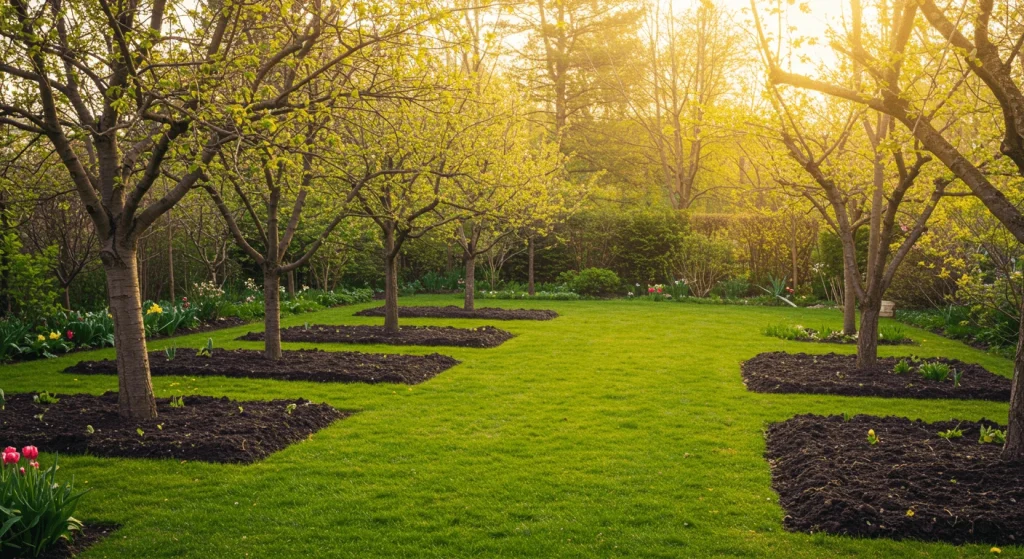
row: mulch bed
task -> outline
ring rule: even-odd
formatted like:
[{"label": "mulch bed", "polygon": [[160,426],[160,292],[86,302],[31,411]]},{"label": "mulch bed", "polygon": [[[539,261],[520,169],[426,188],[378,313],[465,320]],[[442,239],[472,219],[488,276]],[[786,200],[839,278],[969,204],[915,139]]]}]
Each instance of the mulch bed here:
[{"label": "mulch bed", "polygon": [[39,559],[69,559],[84,553],[87,548],[97,543],[111,534],[118,529],[119,525],[85,523],[81,532],[77,533],[72,541],[62,540],[39,555]]},{"label": "mulch bed", "polygon": [[[999,460],[1001,444],[978,444],[980,425],[1002,428],[991,422],[950,421],[927,423],[896,417],[856,416],[846,421],[840,416],[801,415],[769,427],[765,455],[770,463],[773,487],[786,514],[783,523],[788,530],[853,536],[999,545],[1024,543],[1024,463]],[[936,434],[959,426],[964,436],[947,441]],[[867,442],[867,430],[873,429],[880,441],[873,446]]]},{"label": "mulch bed", "polygon": [[[157,398],[158,417],[152,420],[124,422],[118,416],[117,393],[108,392],[100,396],[83,394],[58,395],[58,403],[45,405],[34,402],[32,394],[7,395],[5,410],[0,411],[0,441],[15,447],[34,445],[46,451],[64,454],[89,454],[102,457],[167,458],[223,463],[252,463],[305,438],[351,413],[339,411],[326,404],[314,404],[305,400],[239,401],[205,396],[184,396],[185,407],[173,408],[167,398]],[[289,414],[288,404],[296,404]]]},{"label": "mulch bed", "polygon": [[[178,349],[173,360],[169,360],[164,352],[149,352],[151,375],[162,376],[215,376],[321,382],[349,382],[419,384],[458,364],[454,358],[435,353],[423,356],[353,352],[330,352],[318,350],[283,351],[282,359],[275,361],[267,360],[261,350],[213,350],[211,357],[197,357],[195,349]],[[81,375],[98,374],[117,375],[116,360],[84,361],[65,369],[65,373]]]},{"label": "mulch bed", "polygon": [[[193,328],[179,328],[171,337],[175,337],[220,330],[243,325],[250,323],[253,320],[247,320],[237,317],[219,317],[213,321],[202,323]],[[161,339],[169,337],[159,335],[151,337],[151,339]]]},{"label": "mulch bed", "polygon": [[[453,346],[481,348],[497,347],[514,336],[510,332],[489,326],[467,329],[451,327],[427,326],[409,326],[401,327],[398,333],[387,333],[382,326],[335,326],[311,325],[307,327],[293,327],[282,329],[280,338],[285,342],[331,343],[379,344],[400,345]],[[249,341],[263,341],[263,332],[250,332],[237,339]]]},{"label": "mulch bed", "polygon": [[742,364],[742,376],[748,389],[755,392],[772,393],[798,393],[931,399],[976,399],[1008,402],[1010,397],[1011,381],[988,371],[981,366],[944,358],[927,360],[944,362],[963,374],[959,386],[954,386],[952,377],[942,382],[924,379],[916,370],[921,361],[916,358],[907,358],[913,370],[902,375],[893,374],[893,369],[899,358],[879,358],[875,367],[858,370],[855,356],[834,354],[814,355],[802,353],[769,352],[760,354]]},{"label": "mulch bed", "polygon": [[[501,320],[550,320],[559,317],[557,312],[550,310],[509,309],[488,307],[469,310],[454,306],[399,306],[399,316],[405,318],[455,318]],[[364,309],[354,314],[358,316],[381,317],[385,316],[385,306]]]}]

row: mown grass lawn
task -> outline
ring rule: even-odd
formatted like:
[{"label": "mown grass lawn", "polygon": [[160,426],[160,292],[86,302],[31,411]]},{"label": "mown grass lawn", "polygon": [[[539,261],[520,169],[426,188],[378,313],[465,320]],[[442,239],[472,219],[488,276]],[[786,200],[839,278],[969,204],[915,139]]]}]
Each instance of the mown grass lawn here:
[{"label": "mown grass lawn", "polygon": [[[906,557],[991,556],[988,546],[957,546],[786,533],[764,458],[764,424],[805,412],[891,414],[931,420],[992,418],[1005,423],[1008,406],[1000,403],[759,394],[746,392],[739,374],[739,362],[763,351],[852,352],[854,347],[781,341],[760,334],[767,323],[841,326],[838,311],[617,301],[583,302],[482,301],[481,305],[555,309],[563,316],[548,323],[409,319],[404,324],[497,325],[518,335],[496,349],[354,347],[367,351],[450,354],[464,363],[419,386],[322,384],[206,378],[153,378],[158,395],[201,394],[247,399],[302,397],[361,412],[255,465],[242,466],[83,457],[60,458],[66,472],[94,491],[84,499],[78,515],[85,520],[119,523],[121,530],[86,553],[87,558],[112,557]],[[7,391],[100,392],[117,389],[116,377],[72,377],[58,371],[79,359],[113,356],[110,350],[0,367],[0,387]],[[1012,363],[912,328],[919,347],[880,347],[882,355],[948,356],[979,363],[1008,377]],[[380,302],[285,318],[285,324],[320,323],[379,324],[381,319],[352,317],[352,312]],[[215,347],[259,347],[258,343],[231,341],[250,326],[214,333]],[[459,304],[453,296],[403,298],[404,304]],[[179,347],[202,346],[207,333],[174,340]],[[1003,557],[1021,555],[1023,548],[1003,548]]]}]

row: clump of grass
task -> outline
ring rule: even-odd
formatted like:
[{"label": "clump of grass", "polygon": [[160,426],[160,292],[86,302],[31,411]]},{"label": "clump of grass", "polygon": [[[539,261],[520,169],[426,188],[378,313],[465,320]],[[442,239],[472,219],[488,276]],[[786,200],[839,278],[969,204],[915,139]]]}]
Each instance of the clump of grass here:
[{"label": "clump of grass", "polygon": [[957,427],[952,428],[948,430],[944,431],[938,433],[938,436],[947,440],[951,440],[957,438],[961,438],[963,435],[963,433],[958,424]]},{"label": "clump of grass", "polygon": [[806,329],[798,325],[794,326],[790,325],[778,324],[766,327],[764,331],[764,335],[787,340],[806,340],[812,338]]},{"label": "clump of grass", "polygon": [[911,366],[907,359],[902,359],[893,367],[893,373],[897,375],[903,375],[911,371]]},{"label": "clump of grass", "polygon": [[936,362],[928,362],[920,365],[918,370],[925,379],[939,382],[943,382],[947,380],[952,370],[950,366],[944,363]]},{"label": "clump of grass", "polygon": [[896,324],[882,324],[879,329],[879,341],[892,344],[896,344],[905,343],[911,341],[907,334],[903,326]]},{"label": "clump of grass", "polygon": [[1005,444],[1005,431],[986,426],[982,426],[980,430],[979,444],[998,444],[1000,445]]}]

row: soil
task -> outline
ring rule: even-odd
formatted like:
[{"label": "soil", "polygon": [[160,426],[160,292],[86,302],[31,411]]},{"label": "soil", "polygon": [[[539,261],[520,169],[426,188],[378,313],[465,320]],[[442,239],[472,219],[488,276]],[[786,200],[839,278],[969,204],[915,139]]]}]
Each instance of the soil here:
[{"label": "soil", "polygon": [[927,360],[942,362],[963,373],[959,386],[954,386],[952,375],[945,381],[940,382],[926,379],[917,372],[917,367],[922,361],[916,358],[907,358],[913,369],[901,376],[892,372],[899,358],[879,358],[875,367],[858,370],[855,356],[834,354],[812,355],[801,353],[770,352],[760,354],[742,364],[742,376],[748,389],[755,392],[772,393],[798,393],[931,399],[976,399],[1009,402],[1011,381],[988,371],[981,366],[944,358]]},{"label": "soil", "polygon": [[[219,350],[215,348],[211,357],[197,357],[195,349],[178,349],[173,360],[169,360],[163,351],[149,353],[151,375],[160,376],[216,376],[321,382],[350,382],[419,384],[460,363],[453,358],[435,353],[423,356],[353,352],[330,352],[318,350],[283,351],[282,359],[275,361],[267,360],[261,350]],[[84,361],[65,369],[65,373],[80,375],[99,374],[117,375],[116,360]]]},{"label": "soil", "polygon": [[[171,338],[199,333],[219,330],[247,324],[253,321],[244,319],[237,317],[221,317],[209,322],[201,323],[197,326],[193,328],[181,328],[177,330]],[[155,336],[150,339],[161,339],[166,338],[169,336]]]},{"label": "soil", "polygon": [[[997,545],[1021,544],[1024,534],[1024,462],[1000,461],[1001,444],[978,444],[980,426],[1003,428],[991,422],[950,421],[927,423],[897,417],[855,416],[847,421],[839,416],[802,415],[768,427],[766,457],[771,465],[772,485],[786,514],[783,522],[786,530],[854,536]],[[939,437],[937,433],[959,427],[964,436],[948,440]],[[869,445],[867,432],[873,428],[880,442]]]},{"label": "soil", "polygon": [[[108,392],[100,396],[83,394],[58,395],[58,403],[45,405],[34,402],[32,394],[7,395],[5,410],[0,411],[0,441],[15,447],[34,445],[49,452],[64,454],[88,454],[101,457],[158,458],[224,463],[252,463],[301,440],[351,413],[339,411],[326,404],[314,404],[306,400],[239,401],[205,396],[184,396],[184,407],[171,407],[169,398],[157,398],[158,417],[152,420],[122,421],[118,415],[117,392]],[[288,413],[291,403],[296,406]]]},{"label": "soil", "polygon": [[[550,320],[559,316],[557,312],[549,310],[508,309],[498,308],[480,308],[473,310],[466,310],[460,307],[452,306],[399,306],[399,316],[405,318],[459,318],[497,320]],[[384,317],[385,313],[384,306],[365,309],[354,314],[358,316]]]},{"label": "soil", "polygon": [[77,533],[72,541],[62,540],[39,555],[39,559],[69,559],[84,553],[86,549],[113,533],[120,526],[109,524],[95,524],[85,523],[81,532]]},{"label": "soil", "polygon": [[[386,333],[383,326],[337,326],[311,325],[307,328],[303,327],[293,327],[282,329],[280,338],[285,342],[334,343],[408,345],[437,346],[454,346],[480,348],[497,347],[514,336],[509,332],[489,326],[469,329],[450,327],[426,326],[409,326],[401,327],[398,333]],[[263,332],[250,332],[237,339],[249,341],[263,341]]]}]

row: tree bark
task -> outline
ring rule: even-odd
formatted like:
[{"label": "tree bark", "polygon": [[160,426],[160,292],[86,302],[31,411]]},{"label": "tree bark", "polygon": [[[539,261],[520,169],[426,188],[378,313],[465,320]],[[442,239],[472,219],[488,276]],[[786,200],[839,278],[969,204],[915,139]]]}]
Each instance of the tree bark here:
[{"label": "tree bark", "polygon": [[173,231],[173,223],[171,220],[171,212],[169,209],[166,215],[167,215],[168,225],[167,227],[168,231],[167,237],[168,247],[168,269],[169,291],[169,297],[172,304],[176,304],[176,299],[174,267]]},{"label": "tree bark", "polygon": [[853,276],[853,270],[844,265],[844,317],[843,330],[845,335],[854,335],[857,333],[856,320],[856,292],[854,284],[856,280]]},{"label": "tree bark", "polygon": [[69,290],[71,285],[67,284],[63,286],[63,295],[65,310],[71,311],[70,294]]},{"label": "tree bark", "polygon": [[264,296],[265,314],[264,318],[265,334],[265,355],[268,359],[277,360],[282,357],[280,318],[280,277],[276,266],[268,264],[264,270]]},{"label": "tree bark", "polygon": [[465,277],[464,286],[465,290],[464,299],[464,309],[468,311],[474,310],[475,306],[475,279],[476,257],[468,253],[464,255],[465,269]]},{"label": "tree bark", "polygon": [[140,420],[156,418],[157,413],[151,380],[138,279],[136,247],[122,247],[114,251],[104,252],[102,258],[106,274],[110,308],[113,319],[119,386],[119,410],[121,418],[127,420]]},{"label": "tree bark", "polygon": [[396,240],[394,226],[387,226],[385,230],[385,312],[384,330],[389,333],[395,333],[399,332],[398,317],[398,280]]},{"label": "tree bark", "polygon": [[[1008,427],[1006,433],[1006,441],[1001,456],[1004,460],[1019,460],[1024,458],[1024,319],[1022,319],[1019,330],[1018,343],[1015,358],[1009,410]],[[1022,313],[1024,313],[1024,305],[1022,305]]]},{"label": "tree bark", "polygon": [[879,317],[881,302],[879,298],[870,298],[861,305],[861,320],[857,345],[857,368],[862,369],[874,366],[877,361],[878,331]]},{"label": "tree bark", "polygon": [[531,297],[535,295],[534,264],[535,253],[534,248],[534,238],[531,234],[528,239],[528,293]]}]

